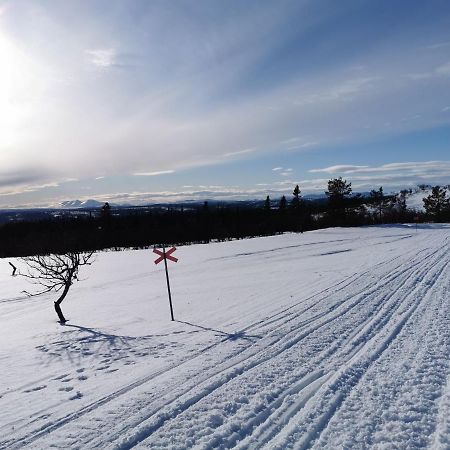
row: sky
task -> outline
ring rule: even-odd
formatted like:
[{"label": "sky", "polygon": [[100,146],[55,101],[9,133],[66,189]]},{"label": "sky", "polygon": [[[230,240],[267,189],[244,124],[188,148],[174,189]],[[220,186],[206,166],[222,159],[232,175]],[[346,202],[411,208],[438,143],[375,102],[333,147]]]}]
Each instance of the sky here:
[{"label": "sky", "polygon": [[296,183],[305,195],[325,192],[328,179],[343,176],[357,192],[382,186],[386,192],[423,184],[450,184],[450,2],[433,0],[276,0],[229,0],[133,0],[63,0],[0,0],[0,208],[16,207],[57,206],[61,201],[81,199],[137,204],[165,201],[215,199],[275,198],[291,193]]}]

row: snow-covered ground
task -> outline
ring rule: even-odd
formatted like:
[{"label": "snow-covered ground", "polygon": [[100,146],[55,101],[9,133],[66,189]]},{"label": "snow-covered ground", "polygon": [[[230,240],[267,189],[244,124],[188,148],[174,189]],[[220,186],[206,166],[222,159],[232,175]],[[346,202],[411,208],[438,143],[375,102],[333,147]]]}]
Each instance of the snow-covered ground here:
[{"label": "snow-covered ground", "polygon": [[97,254],[95,265],[85,268],[62,306],[70,321],[64,326],[57,324],[53,306],[54,295],[27,298],[21,291],[30,287],[24,279],[10,276],[8,261],[0,259],[0,448],[72,449],[263,448],[277,449],[294,448],[365,449],[450,448],[450,225],[401,226],[334,229],[231,242],[178,248],[179,263],[169,265],[176,321],[170,322],[163,264],[155,266],[152,251],[133,251]]}]

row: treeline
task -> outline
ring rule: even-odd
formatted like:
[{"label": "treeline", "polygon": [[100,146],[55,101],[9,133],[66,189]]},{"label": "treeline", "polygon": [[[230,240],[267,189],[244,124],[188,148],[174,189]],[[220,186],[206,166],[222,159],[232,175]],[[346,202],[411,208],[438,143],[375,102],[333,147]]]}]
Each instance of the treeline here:
[{"label": "treeline", "polygon": [[372,191],[369,197],[358,194],[352,195],[351,184],[341,178],[329,180],[326,199],[314,200],[303,200],[299,186],[295,186],[291,197],[273,201],[268,196],[262,206],[238,205],[210,205],[206,202],[200,206],[184,210],[172,208],[164,210],[132,210],[124,214],[106,204],[97,215],[55,218],[33,222],[11,222],[0,227],[0,257],[24,256],[75,251],[92,251],[110,248],[142,248],[154,245],[171,244],[207,243],[213,240],[219,241],[276,234],[287,231],[300,232],[334,226],[357,226],[381,223],[400,223],[429,220],[450,221],[448,202],[442,188],[436,187],[428,202],[431,206],[425,214],[409,210],[406,206],[407,190],[395,195],[384,195],[382,188]]}]

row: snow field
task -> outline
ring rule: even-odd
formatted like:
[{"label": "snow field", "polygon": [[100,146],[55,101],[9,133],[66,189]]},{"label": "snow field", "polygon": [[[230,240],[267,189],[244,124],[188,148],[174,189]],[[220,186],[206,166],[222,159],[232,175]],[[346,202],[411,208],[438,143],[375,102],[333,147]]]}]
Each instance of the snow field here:
[{"label": "snow field", "polygon": [[176,322],[170,322],[162,268],[153,266],[151,252],[99,253],[96,263],[80,276],[87,279],[73,287],[62,307],[71,320],[65,328],[56,324],[50,295],[28,299],[19,293],[27,287],[22,279],[8,277],[7,261],[0,262],[1,284],[0,323],[0,359],[7,372],[0,380],[0,448],[182,448],[297,448],[449,448],[450,369],[448,359],[450,347],[449,280],[449,230],[448,226],[423,226],[418,229],[401,226],[319,230],[315,232],[178,248],[179,264],[170,266]]}]

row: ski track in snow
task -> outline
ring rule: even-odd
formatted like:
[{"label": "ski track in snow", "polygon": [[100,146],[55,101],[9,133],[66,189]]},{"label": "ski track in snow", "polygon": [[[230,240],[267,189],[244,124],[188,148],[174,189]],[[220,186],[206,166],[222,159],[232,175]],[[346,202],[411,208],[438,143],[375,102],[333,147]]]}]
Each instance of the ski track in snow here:
[{"label": "ski track in snow", "polygon": [[[334,239],[333,232],[320,231],[307,242],[282,246],[274,244],[273,248],[251,250],[204,258],[210,264],[229,264],[234,258],[251,266],[253,259],[269,255],[288,268],[303,247],[310,248],[312,257],[336,258],[327,270],[343,261],[351,265],[352,251],[384,252],[385,256],[363,267],[353,266],[352,271],[329,285],[318,283],[311,294],[303,297],[294,277],[291,286],[278,286],[252,294],[255,299],[265,295],[273,305],[287,297],[293,299],[264,317],[235,317],[241,326],[237,332],[229,333],[180,321],[179,326],[200,328],[202,333],[214,332],[214,338],[185,352],[181,351],[156,370],[150,370],[143,376],[133,377],[119,388],[73,409],[58,409],[58,403],[49,404],[46,409],[35,411],[29,420],[19,418],[0,429],[15,429],[0,439],[0,448],[108,448],[120,450],[135,448],[257,449],[360,448],[450,448],[450,304],[450,279],[449,228],[432,229],[417,233],[389,233],[392,229],[379,227],[356,232],[346,231],[349,237]],[[38,378],[2,394],[5,399],[14,394],[39,392],[47,387],[47,378]],[[58,388],[76,402],[84,395],[69,385],[73,375],[53,373],[51,383],[68,380],[68,386]],[[69,340],[52,341],[56,346],[72,345]],[[152,349],[163,354],[163,344]],[[40,349],[53,349],[48,343]],[[77,374],[82,380],[84,368]]]}]

